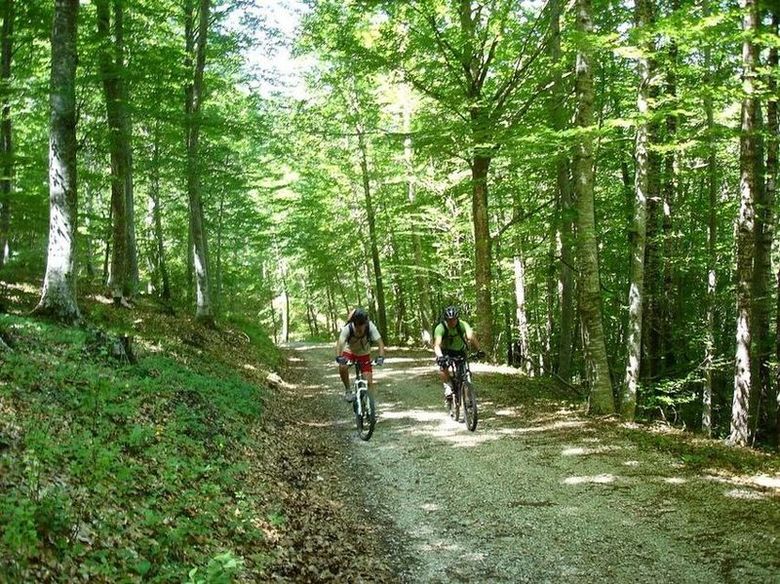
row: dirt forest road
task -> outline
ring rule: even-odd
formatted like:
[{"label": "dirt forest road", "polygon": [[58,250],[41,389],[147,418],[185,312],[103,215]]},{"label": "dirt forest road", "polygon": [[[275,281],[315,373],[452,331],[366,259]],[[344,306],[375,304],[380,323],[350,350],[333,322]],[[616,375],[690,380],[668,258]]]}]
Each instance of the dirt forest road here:
[{"label": "dirt forest road", "polygon": [[430,352],[389,351],[386,365],[377,371],[379,420],[373,439],[364,443],[356,437],[349,407],[342,399],[331,345],[306,345],[291,348],[292,371],[303,374],[313,423],[337,446],[341,464],[362,493],[385,538],[385,552],[394,558],[399,582],[428,583],[480,582],[509,583],[527,582],[736,583],[780,583],[780,490],[778,476],[732,477],[715,470],[695,470],[683,459],[643,444],[635,432],[613,421],[591,421],[561,400],[538,394],[541,384],[524,379],[510,369],[478,364],[471,366],[480,399],[479,425],[473,433],[447,416]]}]

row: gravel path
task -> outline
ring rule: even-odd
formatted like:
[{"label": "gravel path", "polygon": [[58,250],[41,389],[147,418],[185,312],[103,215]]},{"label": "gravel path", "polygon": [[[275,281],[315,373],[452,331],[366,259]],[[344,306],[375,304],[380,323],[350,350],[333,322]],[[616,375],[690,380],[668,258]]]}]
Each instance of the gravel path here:
[{"label": "gravel path", "polygon": [[342,462],[368,501],[384,533],[385,551],[399,568],[398,581],[421,583],[477,582],[512,583],[522,582],[761,583],[780,582],[780,476],[734,478],[714,470],[703,473],[690,470],[683,460],[637,443],[616,422],[590,420],[562,402],[523,393],[524,384],[534,385],[511,370],[477,364],[471,367],[480,397],[480,421],[474,434],[447,416],[430,353],[391,351],[384,368],[377,371],[379,420],[374,436],[368,443],[357,440],[347,404],[339,400],[339,384],[331,347],[309,345],[292,351],[308,371],[319,376],[318,411],[328,419],[321,431],[334,433]]}]

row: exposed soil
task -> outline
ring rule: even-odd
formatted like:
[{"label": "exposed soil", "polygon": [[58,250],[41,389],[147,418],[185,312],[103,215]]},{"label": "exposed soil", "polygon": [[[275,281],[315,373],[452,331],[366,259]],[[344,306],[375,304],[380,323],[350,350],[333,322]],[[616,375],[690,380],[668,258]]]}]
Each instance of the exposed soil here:
[{"label": "exposed soil", "polygon": [[[341,400],[341,388],[330,345],[302,345],[291,348],[287,387],[279,394],[293,422],[285,431],[300,453],[292,474],[306,472],[300,483],[300,512],[312,514],[312,506],[330,510],[331,531],[321,529],[330,518],[319,511],[304,522],[293,516],[280,537],[301,554],[297,564],[277,565],[274,574],[279,580],[448,583],[453,582],[594,582],[757,583],[780,582],[780,477],[776,457],[766,459],[770,473],[744,477],[658,448],[658,442],[647,438],[652,429],[624,425],[615,420],[595,420],[583,417],[581,404],[562,390],[520,376],[515,370],[478,364],[471,365],[480,398],[480,423],[473,433],[447,415],[430,353],[391,351],[384,368],[377,371],[379,420],[373,439],[365,443],[356,437],[350,406]],[[330,553],[329,568],[303,573],[308,558]],[[715,441],[705,440],[705,449],[722,448]]]}]

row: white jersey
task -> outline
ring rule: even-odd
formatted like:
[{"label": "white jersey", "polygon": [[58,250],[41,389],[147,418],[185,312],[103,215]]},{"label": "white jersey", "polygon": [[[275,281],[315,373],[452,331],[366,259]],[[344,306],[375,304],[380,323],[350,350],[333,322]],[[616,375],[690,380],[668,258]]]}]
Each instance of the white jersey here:
[{"label": "white jersey", "polygon": [[350,322],[341,329],[339,339],[340,343],[350,352],[356,356],[366,355],[370,353],[372,343],[376,343],[382,337],[373,322],[369,321],[368,326],[364,335],[359,338],[354,332],[350,335],[353,326]]}]

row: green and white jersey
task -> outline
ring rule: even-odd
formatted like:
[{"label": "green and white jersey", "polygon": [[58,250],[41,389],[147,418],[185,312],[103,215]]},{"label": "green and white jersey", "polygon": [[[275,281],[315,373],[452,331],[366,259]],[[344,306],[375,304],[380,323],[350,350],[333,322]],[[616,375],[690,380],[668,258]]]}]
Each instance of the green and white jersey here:
[{"label": "green and white jersey", "polygon": [[463,339],[467,339],[473,336],[472,328],[469,323],[461,319],[456,324],[456,326],[451,328],[447,326],[445,322],[440,322],[434,330],[434,343],[437,339],[441,339],[441,345],[442,349],[461,352],[466,350],[466,346]]}]

